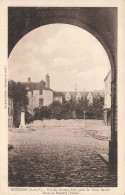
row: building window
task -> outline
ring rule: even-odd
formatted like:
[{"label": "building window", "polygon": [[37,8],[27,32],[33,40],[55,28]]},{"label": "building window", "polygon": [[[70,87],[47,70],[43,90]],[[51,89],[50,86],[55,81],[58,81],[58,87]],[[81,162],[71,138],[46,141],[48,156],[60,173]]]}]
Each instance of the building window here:
[{"label": "building window", "polygon": [[43,106],[43,99],[41,99],[43,98],[39,99],[39,106]]},{"label": "building window", "polygon": [[42,90],[40,90],[40,95],[42,95]]},{"label": "building window", "polygon": [[76,97],[76,101],[80,101],[81,99],[81,94],[79,93],[77,93]]},{"label": "building window", "polygon": [[65,97],[66,102],[67,101],[70,101],[71,99],[71,97],[69,93],[67,93]]}]

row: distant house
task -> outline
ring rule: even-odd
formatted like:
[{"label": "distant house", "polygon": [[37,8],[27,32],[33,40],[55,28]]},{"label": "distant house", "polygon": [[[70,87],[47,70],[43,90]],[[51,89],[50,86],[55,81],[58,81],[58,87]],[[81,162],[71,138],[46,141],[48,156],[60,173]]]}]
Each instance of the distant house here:
[{"label": "distant house", "polygon": [[13,107],[13,100],[10,98],[8,98],[8,127],[11,128],[13,127],[13,116],[14,112]]},{"label": "distant house", "polygon": [[50,78],[48,74],[45,77],[45,83],[42,79],[40,82],[31,82],[31,80],[29,77],[27,82],[24,83],[26,87],[29,100],[28,110],[32,115],[34,112],[34,108],[39,107],[45,106],[49,106],[51,104],[55,101],[57,101],[61,103],[64,101],[62,100],[69,101],[71,100],[77,102],[81,100],[87,100],[89,105],[92,105],[94,100],[94,99],[105,95],[103,90],[96,90],[91,92],[87,91],[53,91],[50,87]]},{"label": "distant house", "polygon": [[111,125],[111,69],[106,76],[104,80],[105,84],[105,90],[104,105],[104,123],[107,125]]},{"label": "distant house", "polygon": [[33,114],[34,108],[39,107],[45,106],[49,106],[53,101],[53,90],[50,89],[50,85],[49,76],[47,73],[46,78],[46,83],[42,80],[39,82],[31,82],[31,78],[28,78],[28,82],[26,82],[24,83],[26,87],[29,100],[28,111],[32,114]]}]

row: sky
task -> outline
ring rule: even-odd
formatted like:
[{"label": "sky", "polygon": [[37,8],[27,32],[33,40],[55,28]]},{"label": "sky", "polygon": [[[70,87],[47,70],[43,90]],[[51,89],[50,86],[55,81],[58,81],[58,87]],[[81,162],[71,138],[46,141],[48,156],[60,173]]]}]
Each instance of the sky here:
[{"label": "sky", "polygon": [[104,89],[104,79],[110,69],[110,64],[109,59],[103,47],[99,41],[92,35],[88,32],[78,27],[72,25],[66,24],[50,24],[38,28],[32,31],[26,35],[16,44],[11,53],[8,62],[8,75],[9,79],[16,81],[21,81],[26,82],[30,76],[32,82],[38,82],[45,79],[45,75],[49,72],[50,80],[50,85],[51,89],[58,91],[74,91],[76,87],[77,91],[88,90],[97,90]]}]

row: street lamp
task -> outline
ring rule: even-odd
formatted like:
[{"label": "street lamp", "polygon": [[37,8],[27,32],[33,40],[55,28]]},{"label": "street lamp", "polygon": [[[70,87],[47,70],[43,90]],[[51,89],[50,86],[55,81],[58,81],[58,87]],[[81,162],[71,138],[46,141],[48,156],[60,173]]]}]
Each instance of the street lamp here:
[{"label": "street lamp", "polygon": [[86,111],[84,109],[84,120],[85,122],[85,117]]},{"label": "street lamp", "polygon": [[84,128],[85,126],[85,117],[86,111],[84,109]]}]

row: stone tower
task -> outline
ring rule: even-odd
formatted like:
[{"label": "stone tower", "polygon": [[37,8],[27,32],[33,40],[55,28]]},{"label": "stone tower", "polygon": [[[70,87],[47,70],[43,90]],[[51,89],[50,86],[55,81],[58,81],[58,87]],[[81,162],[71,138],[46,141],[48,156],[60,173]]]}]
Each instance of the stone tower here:
[{"label": "stone tower", "polygon": [[46,88],[48,88],[49,90],[50,86],[50,77],[48,73],[47,73],[45,77]]}]

